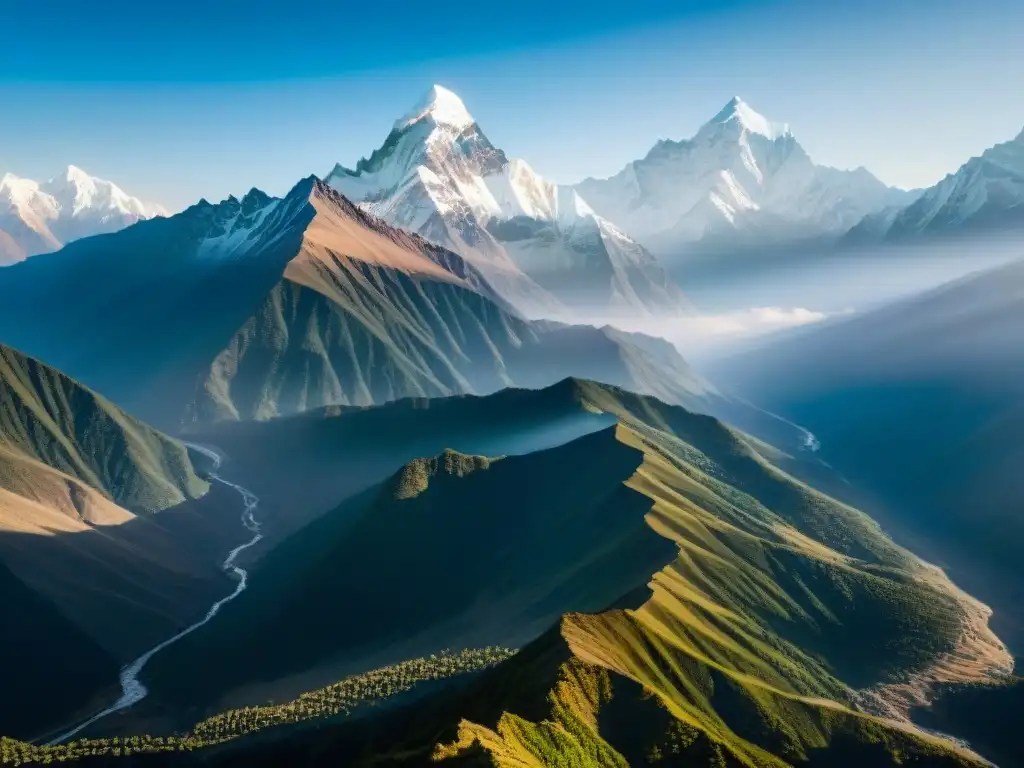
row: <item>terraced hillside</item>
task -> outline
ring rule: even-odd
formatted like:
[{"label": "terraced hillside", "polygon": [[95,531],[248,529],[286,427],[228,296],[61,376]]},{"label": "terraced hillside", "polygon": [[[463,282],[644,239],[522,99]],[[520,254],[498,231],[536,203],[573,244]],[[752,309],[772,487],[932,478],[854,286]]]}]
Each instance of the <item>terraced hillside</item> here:
[{"label": "terraced hillside", "polygon": [[[132,418],[101,397],[38,361],[0,344],[0,580],[12,621],[4,627],[4,645],[23,650],[3,654],[7,683],[24,695],[4,696],[0,722],[8,732],[19,733],[47,716],[57,721],[99,689],[116,680],[117,656],[147,634],[145,615],[161,626],[172,616],[193,606],[195,588],[189,585],[188,561],[176,562],[165,552],[145,548],[146,536],[131,538],[140,520],[202,497],[210,487],[195,472],[185,447]],[[142,626],[108,626],[119,609]],[[162,598],[147,591],[156,580],[170,588]],[[67,693],[56,697],[28,692],[59,689]],[[136,601],[150,602],[140,609]]]},{"label": "terraced hillside", "polygon": [[[155,661],[148,682],[165,707],[291,695],[288,687],[321,674],[354,674],[447,647],[476,647],[485,643],[525,645],[524,650],[483,677],[397,703],[380,713],[311,730],[271,732],[203,758],[222,765],[295,763],[365,765],[644,765],[979,765],[978,759],[951,742],[921,733],[906,721],[909,708],[943,682],[996,682],[1007,679],[1010,655],[987,626],[990,610],[959,590],[938,570],[896,545],[864,514],[811,489],[780,469],[795,460],[710,418],[603,385],[569,379],[547,390],[430,402],[411,415],[409,403],[356,411],[366,429],[375,415],[386,425],[402,409],[408,437],[420,447],[453,439],[452,450],[404,464],[397,473],[337,507],[270,553],[253,573],[252,587],[220,617]],[[469,426],[490,409],[497,429],[519,417],[525,425],[515,455],[484,457],[460,450],[475,442]],[[576,436],[537,450],[524,438],[539,423],[572,425]],[[322,435],[336,416],[292,421]],[[200,676],[180,662],[201,655],[206,662]],[[238,637],[262,638],[239,655]],[[462,422],[463,438],[443,426]]]}]

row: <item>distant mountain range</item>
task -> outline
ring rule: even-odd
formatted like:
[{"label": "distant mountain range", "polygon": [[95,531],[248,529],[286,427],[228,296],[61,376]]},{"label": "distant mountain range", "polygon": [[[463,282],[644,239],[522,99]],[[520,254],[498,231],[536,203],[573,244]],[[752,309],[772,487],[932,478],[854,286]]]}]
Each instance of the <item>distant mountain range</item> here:
[{"label": "distant mountain range", "polygon": [[41,183],[7,173],[0,180],[0,266],[20,261],[28,257],[57,250],[67,243],[85,237],[117,231],[140,220],[167,214],[161,207],[148,204],[128,195],[113,183],[91,176],[79,168],[70,165],[63,174]]},{"label": "distant mountain range", "polygon": [[926,237],[976,233],[1024,226],[1024,130],[1015,139],[998,145],[969,160],[954,173],[948,175],[934,186],[924,191],[914,202],[902,207],[892,207],[867,217],[847,233],[846,242],[853,243],[885,241],[896,242]]},{"label": "distant mountain range", "polygon": [[845,171],[815,164],[786,125],[770,121],[737,97],[733,99],[690,140],[660,140],[645,157],[630,163],[620,172],[609,179],[586,179],[574,187],[601,215],[613,220],[657,254],[678,258],[696,250],[731,250],[757,248],[843,234],[867,215],[911,202],[917,194],[889,187],[863,168]]},{"label": "distant mountain range", "polygon": [[502,150],[493,146],[456,94],[436,85],[409,113],[396,121],[384,144],[352,169],[337,164],[324,180],[354,201],[391,224],[423,236],[463,256],[486,276],[496,289],[527,316],[567,317],[565,310],[613,317],[617,314],[677,314],[688,309],[684,296],[650,253],[615,224],[596,214],[576,190],[546,181],[523,160],[510,160]]},{"label": "distant mountain range", "polygon": [[[816,167],[788,132],[735,99],[691,141],[660,145],[664,156],[626,169],[645,183],[593,182],[596,192],[554,185],[491,145],[455,94],[436,86],[355,169],[302,179],[282,198],[256,190],[166,216],[144,216],[115,232],[75,239],[59,222],[117,197],[78,178],[64,197],[16,183],[18,211],[53,212],[45,231],[74,239],[56,252],[28,257],[0,271],[0,339],[0,382],[0,602],[10,613],[0,640],[0,762],[182,765],[615,766],[982,768],[984,755],[1018,755],[1017,724],[987,725],[1021,711],[1002,703],[1024,695],[1002,636],[1023,638],[1019,467],[1024,361],[1018,342],[1024,281],[1019,265],[954,285],[884,311],[806,332],[728,374],[758,405],[708,382],[663,339],[549,318],[680,315],[689,306],[631,226],[693,249],[825,239],[832,244],[859,221],[930,199],[888,189],[870,174]],[[1012,211],[1014,149],[1002,149],[964,177],[960,211]],[[889,537],[855,497],[865,488],[882,496],[885,525],[957,567],[957,582]],[[926,733],[916,711],[950,687],[984,703]],[[810,425],[815,435],[758,407],[764,402]],[[970,733],[971,746],[941,735]],[[63,732],[66,745],[40,746]]]}]

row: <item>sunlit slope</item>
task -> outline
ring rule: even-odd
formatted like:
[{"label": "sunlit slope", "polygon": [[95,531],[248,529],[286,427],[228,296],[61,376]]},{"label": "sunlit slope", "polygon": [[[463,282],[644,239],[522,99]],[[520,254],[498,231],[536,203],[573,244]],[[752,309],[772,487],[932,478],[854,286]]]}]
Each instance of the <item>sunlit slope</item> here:
[{"label": "sunlit slope", "polygon": [[920,295],[782,340],[723,363],[720,373],[750,396],[809,427],[821,440],[821,456],[848,476],[856,488],[872,492],[882,523],[927,558],[946,566],[956,581],[994,607],[996,627],[1019,656],[1024,643],[1024,489],[1020,469],[1024,454],[1024,346],[1020,340],[1024,321],[1024,260],[977,272]]},{"label": "sunlit slope", "polygon": [[28,467],[35,462],[43,466],[41,473],[58,472],[67,476],[73,488],[67,493],[73,498],[79,496],[80,484],[98,491],[133,513],[158,511],[203,494],[209,486],[195,474],[184,446],[145,426],[109,402],[55,370],[8,347],[0,346],[0,457],[0,487],[31,499],[40,491]]},{"label": "sunlit slope", "polygon": [[[794,460],[707,417],[610,387],[573,379],[541,392],[516,393],[518,413],[528,420],[532,406],[613,415],[618,424],[548,450],[493,460],[450,452],[406,465],[392,480],[339,509],[282,545],[262,567],[277,570],[260,593],[260,571],[217,637],[194,638],[215,660],[203,682],[209,694],[233,675],[284,674],[290,665],[330,658],[357,666],[370,660],[359,650],[376,645],[423,654],[461,643],[537,641],[465,694],[445,694],[368,724],[288,737],[272,750],[235,753],[244,760],[340,760],[346,764],[420,765],[431,759],[470,765],[714,765],[973,765],[976,759],[905,724],[909,702],[928,696],[937,682],[997,681],[1011,663],[1006,650],[988,628],[989,609],[958,590],[942,573],[891,542],[869,517],[810,488],[778,468]],[[232,666],[233,637],[274,638],[260,647],[280,651],[282,660],[258,649]],[[157,685],[163,697],[184,689],[169,665]],[[485,406],[491,397],[451,400],[451,418],[461,402]],[[558,611],[557,628],[544,634],[541,619]],[[509,393],[492,396],[507,409]],[[377,752],[373,763],[356,759]]]}]

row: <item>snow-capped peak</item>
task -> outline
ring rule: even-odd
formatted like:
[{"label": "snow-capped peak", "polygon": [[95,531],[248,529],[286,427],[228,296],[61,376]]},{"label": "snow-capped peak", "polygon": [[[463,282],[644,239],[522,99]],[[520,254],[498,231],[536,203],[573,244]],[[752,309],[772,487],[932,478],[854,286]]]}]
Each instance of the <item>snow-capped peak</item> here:
[{"label": "snow-capped peak", "polygon": [[0,180],[0,229],[15,239],[23,257],[55,250],[71,241],[96,234],[112,232],[144,219],[168,214],[161,206],[147,204],[127,194],[113,183],[92,176],[80,168],[69,164],[64,172],[42,183],[7,173]]},{"label": "snow-capped peak", "polygon": [[0,180],[0,205],[16,213],[19,217],[24,219],[40,217],[44,219],[53,217],[57,215],[56,204],[49,196],[42,192],[38,183],[30,179],[20,177],[8,172]]},{"label": "snow-capped peak", "polygon": [[80,168],[70,164],[63,174],[51,179],[40,187],[56,199],[64,211],[76,216],[84,214],[95,215],[133,216],[139,218],[149,218],[167,213],[161,207],[146,204],[136,198],[130,196],[114,183],[91,175]]},{"label": "snow-capped peak", "polygon": [[14,187],[22,179],[7,171],[0,179],[0,189],[9,189]]},{"label": "snow-capped peak", "polygon": [[735,123],[747,132],[757,134],[772,140],[791,134],[788,124],[773,122],[753,109],[738,96],[734,96],[725,106],[704,128]]},{"label": "snow-capped peak", "polygon": [[79,167],[72,165],[68,165],[64,175],[64,177],[67,181],[84,185],[95,185],[95,179]]},{"label": "snow-capped peak", "polygon": [[399,131],[426,118],[432,119],[435,124],[450,126],[460,130],[468,127],[475,122],[462,101],[455,93],[439,85],[435,84],[419,102],[405,115],[394,123],[394,130]]}]

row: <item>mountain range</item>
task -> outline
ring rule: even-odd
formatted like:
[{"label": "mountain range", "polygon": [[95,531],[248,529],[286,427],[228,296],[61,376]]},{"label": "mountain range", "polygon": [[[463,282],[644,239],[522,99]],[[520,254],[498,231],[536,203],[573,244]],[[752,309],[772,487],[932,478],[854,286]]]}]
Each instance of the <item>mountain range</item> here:
[{"label": "mountain range", "polygon": [[610,218],[660,256],[679,258],[695,251],[740,250],[842,235],[866,216],[910,202],[918,194],[888,187],[864,168],[846,171],[815,164],[785,124],[771,122],[736,96],[689,140],[660,140],[644,158],[633,161],[611,179],[588,178],[573,187],[603,216]]},{"label": "mountain range", "polygon": [[[938,570],[895,545],[868,516],[805,485],[788,473],[804,463],[705,416],[594,382],[568,379],[542,390],[398,402],[370,408],[339,408],[262,422],[226,422],[208,427],[201,439],[216,439],[235,457],[240,478],[283,484],[288,471],[266,460],[281,455],[290,467],[317,462],[302,484],[336,485],[342,467],[362,481],[339,496],[339,502],[266,554],[252,570],[252,586],[212,621],[153,659],[143,679],[153,695],[131,714],[136,723],[167,721],[168,711],[201,717],[219,707],[275,698],[282,705],[233,708],[202,722],[180,751],[170,742],[125,741],[143,762],[238,764],[533,765],[629,766],[667,761],[666,765],[811,766],[981,766],[969,749],[920,731],[906,721],[906,706],[941,680],[1004,679],[1007,650],[987,627],[988,609],[961,592]],[[266,722],[296,722],[294,713],[325,711],[330,688],[291,698],[330,679],[374,680],[372,691],[385,691],[404,658],[446,665],[442,648],[472,648],[491,643],[523,647],[492,670],[398,694],[384,706],[359,708],[316,729],[284,727],[249,737],[239,728],[263,730]],[[69,746],[69,753],[112,757],[110,744],[88,739]],[[242,655],[238,638],[257,638]]]},{"label": "mountain range", "polygon": [[[797,442],[800,430],[749,405],[720,395],[714,386],[692,371],[673,346],[660,339],[599,327],[526,320],[504,299],[470,260],[383,222],[313,176],[301,182],[284,198],[271,198],[257,190],[215,205],[204,201],[175,216],[146,221],[110,236],[77,241],[59,252],[6,268],[0,281],[0,333],[13,344],[53,364],[152,422],[168,429],[226,419],[269,418],[330,405],[367,405],[403,397],[491,392],[507,386],[543,386],[575,373],[726,417],[759,434]],[[62,307],[59,313],[40,311],[49,304]]]},{"label": "mountain range", "polygon": [[[659,140],[648,153],[608,179],[589,178],[570,186],[541,178],[523,159],[512,159],[492,145],[457,95],[435,84],[414,108],[395,122],[383,145],[350,169],[338,163],[324,179],[371,214],[464,256],[521,315],[558,319],[677,314],[691,308],[664,266],[697,255],[812,246],[817,248],[906,241],[923,237],[1019,227],[1024,206],[1024,133],[975,157],[932,187],[908,191],[888,186],[863,167],[848,171],[815,164],[787,125],[769,120],[736,96],[689,140]],[[64,174],[42,184],[7,173],[0,182],[0,267],[58,248],[81,237],[117,231],[140,220],[167,214],[163,208],[132,198],[115,185],[70,166]]]},{"label": "mountain range", "polygon": [[523,160],[509,159],[502,150],[493,146],[459,98],[450,91],[436,84],[410,112],[396,121],[381,147],[349,169],[337,164],[324,180],[372,213],[394,225],[419,234],[459,254],[478,267],[497,290],[527,316],[568,317],[572,312],[613,317],[617,314],[677,314],[688,309],[681,292],[649,252],[612,222],[598,215],[575,190],[543,179]]},{"label": "mountain range", "polygon": [[91,176],[75,166],[69,166],[63,174],[41,183],[7,173],[0,180],[0,267],[32,256],[57,250],[69,242],[85,237],[117,231],[138,221],[167,214],[160,206],[147,204],[128,195],[113,183]]},{"label": "mountain range", "polygon": [[1024,223],[1024,130],[1015,139],[995,146],[968,161],[958,169],[921,194],[916,201],[903,207],[892,207],[867,217],[847,234],[846,241],[857,244],[866,241],[905,241],[923,237],[935,237],[952,234],[968,234],[1019,227]]},{"label": "mountain range", "polygon": [[[1012,766],[1021,754],[1013,715],[1024,702],[1012,655],[1024,640],[1018,439],[1024,360],[1019,350],[1024,274],[1019,262],[861,316],[829,321],[698,374],[668,341],[604,324],[618,316],[660,320],[692,311],[657,257],[800,242],[836,242],[861,225],[882,239],[903,237],[868,220],[950,222],[967,229],[1015,220],[1017,144],[1001,145],[928,191],[893,191],[868,173],[815,166],[789,131],[735,99],[688,142],[664,142],[613,179],[559,187],[492,145],[457,96],[436,85],[355,168],[304,178],[280,198],[257,190],[158,217],[125,202],[135,220],[114,222],[115,188],[68,171],[69,192],[15,180],[4,187],[63,247],[0,269],[0,601],[10,612],[1,638],[0,765],[34,763],[383,766],[817,768],[981,768],[989,757]],[[82,237],[61,216],[77,210],[118,230]]]}]

